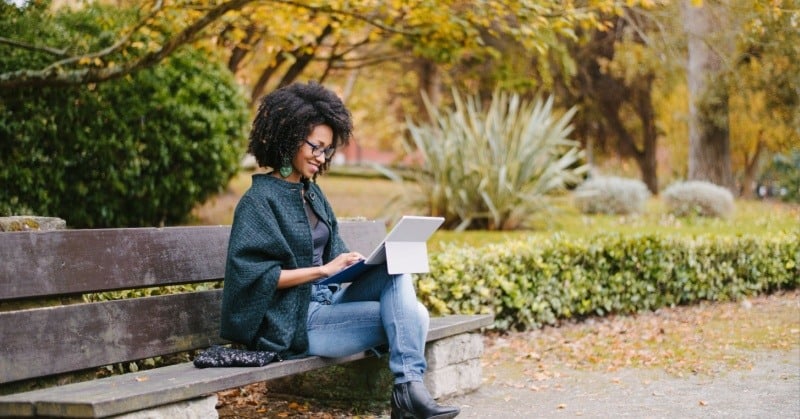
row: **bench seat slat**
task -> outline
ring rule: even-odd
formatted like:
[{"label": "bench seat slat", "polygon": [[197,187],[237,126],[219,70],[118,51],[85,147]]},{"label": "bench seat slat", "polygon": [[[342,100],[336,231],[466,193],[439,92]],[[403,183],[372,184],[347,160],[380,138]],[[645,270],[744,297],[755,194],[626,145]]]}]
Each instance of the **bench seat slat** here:
[{"label": "bench seat slat", "polygon": [[32,410],[39,416],[70,417],[102,417],[194,398],[219,391],[269,379],[281,377],[329,365],[363,358],[365,354],[361,353],[350,357],[339,359],[322,359],[316,357],[273,364],[258,368],[225,368],[197,369],[190,363],[185,363],[53,388],[0,398],[0,417]]},{"label": "bench seat slat", "polygon": [[[187,363],[46,389],[0,397],[0,416],[25,416],[90,417],[113,415],[193,398],[223,390],[312,370],[325,366],[347,362],[366,357],[367,353],[360,353],[346,358],[328,359],[313,357],[276,363],[261,368],[221,368],[199,369]],[[441,318],[437,317],[432,318],[427,340],[434,340],[489,326],[493,323],[493,315],[455,315]]]}]

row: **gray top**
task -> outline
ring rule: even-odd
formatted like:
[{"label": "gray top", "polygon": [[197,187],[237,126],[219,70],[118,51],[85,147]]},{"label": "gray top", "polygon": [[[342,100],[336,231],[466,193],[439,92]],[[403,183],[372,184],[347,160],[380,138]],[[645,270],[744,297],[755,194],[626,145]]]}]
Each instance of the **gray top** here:
[{"label": "gray top", "polygon": [[327,242],[331,232],[325,223],[321,223],[309,204],[308,200],[304,200],[304,206],[308,219],[311,230],[313,246],[313,251],[312,266],[320,266],[323,264],[323,260],[322,256]]}]

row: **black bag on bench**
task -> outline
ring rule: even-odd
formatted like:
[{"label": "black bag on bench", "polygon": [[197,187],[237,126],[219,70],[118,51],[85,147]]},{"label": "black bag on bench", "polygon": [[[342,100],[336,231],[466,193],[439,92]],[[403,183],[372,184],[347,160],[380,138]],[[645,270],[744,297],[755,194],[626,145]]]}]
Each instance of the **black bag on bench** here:
[{"label": "black bag on bench", "polygon": [[193,362],[197,368],[220,367],[257,367],[264,366],[275,361],[283,361],[276,352],[262,351],[251,351],[216,345],[209,348],[196,357]]}]

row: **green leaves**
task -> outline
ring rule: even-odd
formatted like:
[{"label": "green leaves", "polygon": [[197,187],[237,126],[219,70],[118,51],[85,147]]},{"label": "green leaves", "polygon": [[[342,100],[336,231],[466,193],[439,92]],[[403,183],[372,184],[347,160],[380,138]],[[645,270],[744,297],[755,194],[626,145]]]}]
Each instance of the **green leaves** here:
[{"label": "green leaves", "polygon": [[0,101],[5,110],[0,118],[0,149],[0,213],[33,213],[62,217],[72,227],[158,226],[180,223],[186,219],[194,206],[222,188],[238,169],[238,162],[244,150],[246,124],[249,117],[244,98],[227,71],[204,52],[187,48],[172,56],[164,65],[140,72],[132,77],[108,82],[89,87],[0,90]]},{"label": "green leaves", "polygon": [[626,314],[697,302],[702,300],[727,301],[783,289],[796,289],[800,284],[800,230],[766,236],[706,236],[693,238],[657,234],[639,235],[602,234],[586,240],[554,236],[547,239],[533,238],[475,248],[450,245],[432,258],[430,274],[420,276],[417,282],[418,295],[434,314],[459,313],[492,313],[496,316],[495,328],[503,330],[525,330],[567,319],[610,314]]},{"label": "green leaves", "polygon": [[527,102],[517,95],[496,91],[484,112],[479,96],[464,99],[454,90],[454,109],[449,111],[436,110],[426,98],[425,102],[432,124],[418,126],[411,121],[406,122],[412,139],[405,144],[409,153],[420,152],[422,169],[414,172],[417,183],[423,191],[423,205],[430,209],[430,214],[445,216],[448,227],[460,230],[471,228],[502,230],[518,228],[525,220],[525,216],[540,209],[546,200],[544,195],[578,182],[585,169],[581,162],[582,153],[578,148],[578,144],[567,137],[572,129],[569,123],[576,109],[572,109],[560,116],[555,115],[552,98]]}]

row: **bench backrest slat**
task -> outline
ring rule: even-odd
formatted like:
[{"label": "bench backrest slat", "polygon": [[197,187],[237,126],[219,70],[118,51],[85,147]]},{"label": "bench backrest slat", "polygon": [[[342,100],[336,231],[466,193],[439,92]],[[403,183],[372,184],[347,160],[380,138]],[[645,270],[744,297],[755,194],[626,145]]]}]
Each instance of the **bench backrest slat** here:
[{"label": "bench backrest slat", "polygon": [[[78,370],[207,347],[218,342],[221,289],[160,296],[0,312],[0,383]],[[71,230],[37,233],[0,233],[0,297],[0,301],[28,297],[39,297],[219,280],[223,275],[230,227],[173,227],[159,228],[85,230]],[[351,249],[367,254],[384,238],[386,229],[381,222],[341,222],[340,234]]]},{"label": "bench backrest slat", "polygon": [[230,227],[174,227],[168,228],[105,229],[91,230],[66,230],[42,232],[1,233],[0,238],[0,257],[4,262],[0,266],[0,300],[30,297],[50,296],[217,280],[223,278],[226,247],[230,232]]},{"label": "bench backrest slat", "polygon": [[[137,228],[5,233],[0,234],[0,300],[53,296],[220,280],[223,276],[230,226],[206,226],[198,227]],[[351,249],[366,253],[379,243],[385,233],[385,225],[377,222],[342,222],[341,235]]]}]

